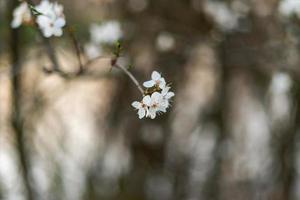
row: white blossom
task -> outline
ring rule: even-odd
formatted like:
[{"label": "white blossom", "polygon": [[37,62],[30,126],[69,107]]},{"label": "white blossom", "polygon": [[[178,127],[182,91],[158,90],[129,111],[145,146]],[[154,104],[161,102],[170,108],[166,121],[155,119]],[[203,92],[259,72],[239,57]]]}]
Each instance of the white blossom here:
[{"label": "white blossom", "polygon": [[154,92],[151,96],[151,100],[148,111],[147,116],[147,117],[151,117],[149,118],[154,119],[156,117],[156,113],[160,110],[160,105],[162,98],[161,94],[157,92]]},{"label": "white blossom", "polygon": [[150,106],[151,101],[151,97],[148,95],[142,98],[144,99],[141,102],[135,101],[132,103],[132,106],[138,110],[138,114],[140,119],[144,118],[147,115],[148,111],[148,106]]},{"label": "white blossom", "polygon": [[100,44],[106,43],[108,44],[112,44],[114,43],[121,38],[123,34],[122,32],[120,23],[116,21],[109,21],[100,25],[96,24],[92,24],[90,28],[91,39],[93,43]]},{"label": "white blossom", "polygon": [[160,74],[156,71],[153,71],[151,76],[151,80],[147,81],[143,83],[143,86],[147,88],[152,88],[150,87],[156,86],[162,89],[166,86],[166,83],[164,78],[160,76],[162,75]]},{"label": "white blossom", "polygon": [[164,88],[161,92],[162,97],[161,106],[165,108],[166,110],[170,105],[170,99],[174,96],[175,96],[174,92],[169,92],[170,88],[170,86],[169,88],[168,86]]},{"label": "white blossom", "polygon": [[173,96],[175,96],[174,92],[168,91],[172,88],[168,86],[167,87],[165,79],[158,73],[159,72],[153,71],[151,76],[152,80],[144,82],[144,86],[148,88],[144,93],[148,95],[144,96],[142,101],[141,102],[135,101],[131,105],[138,110],[138,114],[140,119],[147,117],[152,119],[156,118],[157,115],[161,113],[165,113],[169,107],[170,105],[170,101]]},{"label": "white blossom", "polygon": [[26,23],[31,21],[31,14],[27,3],[26,2],[22,2],[18,7],[14,9],[13,14],[13,19],[11,23],[11,27],[14,28],[18,28],[22,23]]},{"label": "white blossom", "polygon": [[39,5],[37,5],[35,9],[41,14],[37,16],[37,17],[36,21],[42,31],[44,36],[46,37],[57,36],[62,36],[63,32],[62,28],[64,27],[66,23],[65,18],[63,12],[63,6],[57,3],[57,2],[53,3],[48,1],[49,0],[42,0]]},{"label": "white blossom", "polygon": [[299,18],[300,16],[300,1],[298,0],[284,0],[280,2],[279,6],[278,10],[279,9],[280,14],[281,14],[286,17],[290,16],[291,15],[296,14]]},{"label": "white blossom", "polygon": [[163,93],[155,92],[151,95],[151,100],[148,111],[147,116],[147,117],[151,117],[149,118],[153,119],[157,116],[156,115],[162,112],[166,112],[166,108],[169,106],[165,106],[169,104],[168,102],[165,102],[164,96],[161,94]]}]

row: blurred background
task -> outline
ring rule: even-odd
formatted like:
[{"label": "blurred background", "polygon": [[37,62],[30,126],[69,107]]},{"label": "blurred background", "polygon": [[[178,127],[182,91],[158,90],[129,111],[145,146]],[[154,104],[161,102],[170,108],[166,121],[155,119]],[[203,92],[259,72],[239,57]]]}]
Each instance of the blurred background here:
[{"label": "blurred background", "polygon": [[[7,200],[246,200],[300,200],[300,145],[299,141],[300,97],[300,0],[84,0],[58,0],[64,7],[65,16],[68,24],[62,37],[51,38],[50,41],[63,71],[72,74],[78,70],[78,61],[72,40],[75,34],[83,62],[103,56],[88,64],[87,75],[68,78],[48,71],[51,65],[44,42],[33,26],[23,26],[18,29],[10,29],[13,9],[20,3],[16,0],[0,0],[0,199]],[[167,113],[154,119],[139,119],[130,103],[141,98],[138,90],[128,77],[118,69],[110,70],[110,58],[117,40],[121,41],[123,50],[119,62],[130,70],[140,82],[148,80],[153,70],[161,72],[176,93],[171,106]]]}]

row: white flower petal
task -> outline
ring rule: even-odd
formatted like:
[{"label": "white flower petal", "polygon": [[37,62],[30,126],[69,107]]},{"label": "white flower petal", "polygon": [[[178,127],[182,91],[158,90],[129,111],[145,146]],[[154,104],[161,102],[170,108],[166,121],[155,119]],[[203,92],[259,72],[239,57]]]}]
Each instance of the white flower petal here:
[{"label": "white flower petal", "polygon": [[174,92],[168,92],[165,97],[166,99],[170,99],[171,97],[175,96]]},{"label": "white flower petal", "polygon": [[161,94],[158,92],[154,92],[151,96],[152,103],[153,102],[159,102],[162,98]]},{"label": "white flower petal", "polygon": [[31,15],[30,11],[26,2],[22,2],[19,6],[14,9],[13,14],[13,19],[11,23],[11,27],[14,28],[15,28],[19,27],[22,23],[30,20],[31,19]]},{"label": "white flower petal", "polygon": [[150,112],[150,118],[153,119],[156,117],[156,111],[152,111],[154,112]]},{"label": "white flower petal", "polygon": [[131,104],[134,108],[138,109],[142,107],[140,102],[136,101],[135,101]]},{"label": "white flower petal", "polygon": [[169,105],[169,101],[165,99],[161,101],[160,106],[163,107],[167,108]]},{"label": "white flower petal", "polygon": [[166,112],[166,108],[168,107],[164,107],[162,105],[159,109],[159,111],[161,111],[165,113]]},{"label": "white flower petal", "polygon": [[154,86],[155,84],[156,83],[152,80],[148,81],[147,81],[143,83],[143,86],[147,88],[150,88]]},{"label": "white flower petal", "polygon": [[47,28],[42,29],[43,33],[44,36],[48,38],[52,36],[53,33],[52,28],[49,27]]},{"label": "white flower petal", "polygon": [[14,18],[11,24],[11,27],[14,28],[18,28],[21,24],[22,23],[21,18]]},{"label": "white flower petal", "polygon": [[157,71],[153,71],[151,76],[152,80],[158,80],[162,77],[161,76]]},{"label": "white flower petal", "polygon": [[56,2],[55,1],[53,8],[54,12],[58,14],[58,15],[61,14],[62,16],[63,12],[63,6],[59,4]]},{"label": "white flower petal", "polygon": [[64,18],[59,18],[55,21],[54,25],[55,27],[59,27],[60,28],[64,26],[65,26],[66,22]]},{"label": "white flower petal", "polygon": [[143,108],[142,108],[138,110],[139,119],[143,119],[141,118],[145,117],[146,113],[145,109]]},{"label": "white flower petal", "polygon": [[157,110],[153,108],[150,108],[147,112],[147,117],[151,117],[149,118],[154,119],[156,116],[156,112]]},{"label": "white flower petal", "polygon": [[148,95],[144,97],[142,101],[145,105],[150,106],[151,101],[151,97]]},{"label": "white flower petal", "polygon": [[55,28],[53,31],[53,35],[56,36],[62,36],[63,34],[63,32],[61,28]]},{"label": "white flower petal", "polygon": [[158,81],[160,81],[159,86],[161,89],[164,89],[166,85],[166,82],[164,78],[162,78]]},{"label": "white flower petal", "polygon": [[170,88],[170,87],[167,86],[163,88],[161,92],[161,93],[164,97],[168,92]]}]

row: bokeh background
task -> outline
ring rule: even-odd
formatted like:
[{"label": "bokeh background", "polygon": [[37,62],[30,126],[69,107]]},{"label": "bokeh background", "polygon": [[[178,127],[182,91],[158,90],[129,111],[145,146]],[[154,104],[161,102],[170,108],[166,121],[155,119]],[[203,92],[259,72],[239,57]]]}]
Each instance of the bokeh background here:
[{"label": "bokeh background", "polygon": [[[299,66],[300,16],[299,0],[84,0],[58,0],[64,7],[68,28],[71,27],[83,52],[82,58],[85,62],[92,57],[104,55],[88,66],[88,75],[67,78],[55,73],[48,73],[46,69],[51,67],[43,40],[34,27],[24,26],[15,31],[10,28],[12,11],[19,1],[13,0],[0,0],[0,199],[7,200],[246,200],[300,200],[300,163],[299,132],[300,70]],[[120,30],[111,29],[106,36],[119,35],[123,50],[119,62],[126,66],[131,66],[129,70],[142,82],[149,79],[153,70],[159,71],[170,82],[176,95],[168,112],[154,119],[139,119],[130,103],[141,98],[138,90],[126,75],[117,69],[110,69],[110,58],[114,45],[97,42],[97,27],[106,22],[118,24]],[[62,69],[69,74],[79,69],[75,49],[66,29],[62,37],[50,39]]]}]

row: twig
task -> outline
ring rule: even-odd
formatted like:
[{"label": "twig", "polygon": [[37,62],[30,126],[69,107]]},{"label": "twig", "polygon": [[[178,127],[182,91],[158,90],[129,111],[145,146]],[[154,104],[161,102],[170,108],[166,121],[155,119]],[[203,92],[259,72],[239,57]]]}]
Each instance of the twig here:
[{"label": "twig", "polygon": [[76,53],[77,59],[78,59],[79,69],[78,74],[79,74],[83,73],[84,69],[84,67],[81,60],[81,49],[78,41],[74,33],[74,29],[73,31],[69,26],[67,29],[70,37],[73,43]]},{"label": "twig", "polygon": [[144,91],[141,86],[137,80],[129,70],[128,70],[124,67],[117,64],[114,64],[113,66],[118,68],[122,70],[127,76],[128,74],[128,76],[133,82],[137,87],[139,91],[140,91],[143,96],[144,96]]},{"label": "twig", "polygon": [[[35,21],[35,24],[41,37],[42,38],[47,50],[48,55],[53,64],[53,71],[51,70],[44,69],[44,71],[49,73],[54,72],[55,72],[62,76],[66,78],[71,78],[76,77],[84,73],[84,65],[82,64],[81,57],[81,53],[80,48],[78,42],[73,33],[72,30],[68,29],[69,34],[73,42],[75,48],[78,61],[79,65],[79,71],[75,74],[69,74],[62,71],[60,69],[55,53],[54,49],[51,45],[48,39],[49,38],[45,38],[41,30],[40,30]],[[125,74],[129,76],[129,77],[137,87],[141,93],[143,95],[144,95],[144,91],[139,83],[135,77],[124,67],[116,64],[117,58],[119,57],[120,49],[120,43],[118,46],[118,51],[115,58],[112,58],[112,66],[120,68]],[[96,60],[104,57],[97,57],[96,59],[90,60],[85,63],[85,67],[86,66],[90,64]],[[34,5],[33,1],[31,0],[26,0],[28,4],[33,5]],[[37,17],[34,14],[32,9],[30,9],[31,14],[34,19]]]},{"label": "twig", "polygon": [[99,55],[101,56],[98,56],[94,58],[87,61],[84,66],[85,68],[92,64],[93,63],[98,60],[105,59],[112,59],[112,57],[110,56],[105,56]]},{"label": "twig", "polygon": [[47,52],[47,54],[49,58],[53,65],[53,70],[58,72],[61,71],[60,68],[56,55],[55,50],[52,46],[50,42],[49,43],[49,39],[45,38],[42,33],[41,30],[38,29],[39,34],[40,34],[46,48]]}]

